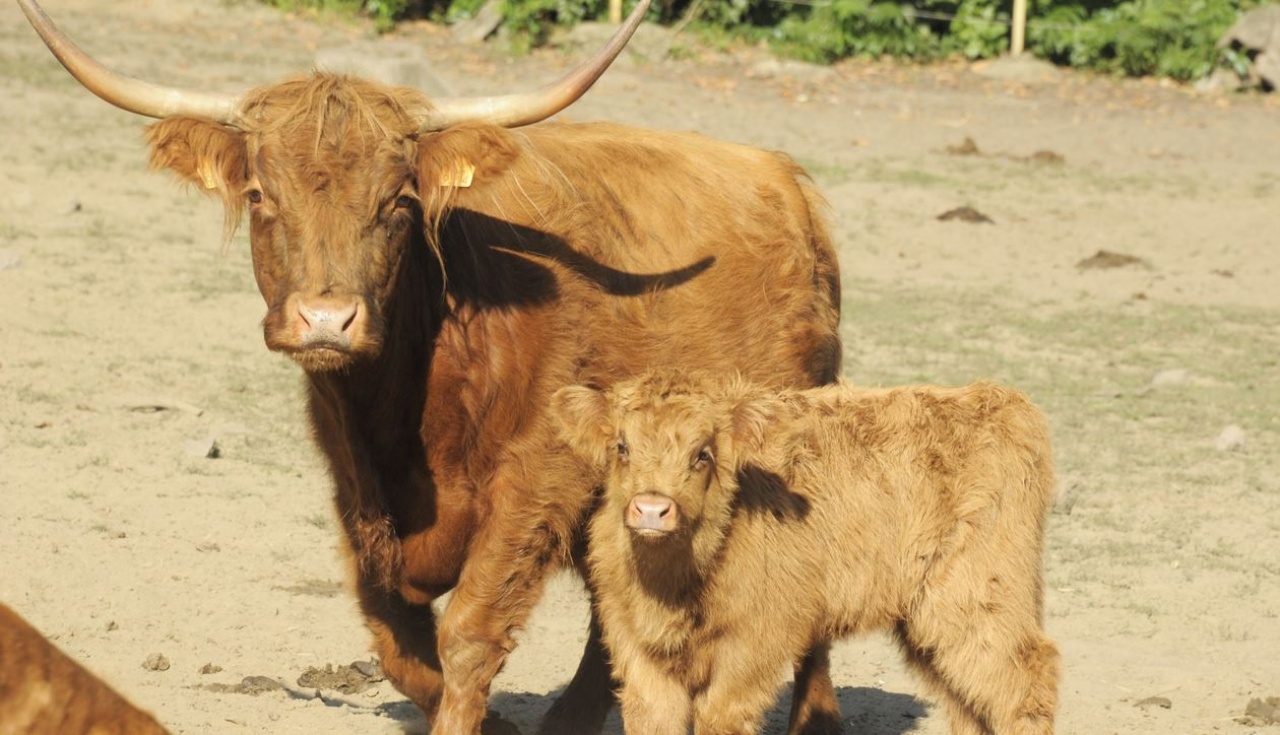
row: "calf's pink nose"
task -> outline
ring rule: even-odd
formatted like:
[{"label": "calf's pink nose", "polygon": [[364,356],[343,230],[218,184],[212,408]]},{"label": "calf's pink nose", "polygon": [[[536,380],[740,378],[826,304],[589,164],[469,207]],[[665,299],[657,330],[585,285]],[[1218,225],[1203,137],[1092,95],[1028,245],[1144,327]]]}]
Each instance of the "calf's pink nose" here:
[{"label": "calf's pink nose", "polygon": [[632,498],[626,511],[626,525],[636,531],[658,533],[668,533],[676,530],[679,518],[677,507],[671,498],[657,493],[642,493]]}]

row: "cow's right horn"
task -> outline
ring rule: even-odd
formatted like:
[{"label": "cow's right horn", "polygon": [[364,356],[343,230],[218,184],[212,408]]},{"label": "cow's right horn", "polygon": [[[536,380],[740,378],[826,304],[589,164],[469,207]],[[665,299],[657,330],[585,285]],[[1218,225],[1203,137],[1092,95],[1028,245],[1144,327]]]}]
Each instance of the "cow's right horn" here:
[{"label": "cow's right horn", "polygon": [[18,0],[19,5],[39,35],[60,63],[86,88],[104,100],[127,111],[154,118],[181,116],[199,117],[226,124],[235,124],[238,116],[240,97],[190,91],[161,86],[122,75],[102,65],[84,52],[56,27],[35,0]]},{"label": "cow's right horn", "polygon": [[486,97],[452,98],[434,100],[433,109],[419,117],[419,129],[423,132],[439,131],[462,122],[483,121],[506,127],[517,127],[541,121],[563,110],[583,95],[605,71],[620,53],[640,24],[650,4],[650,0],[640,0],[630,15],[606,45],[594,56],[558,80],[532,92]]}]

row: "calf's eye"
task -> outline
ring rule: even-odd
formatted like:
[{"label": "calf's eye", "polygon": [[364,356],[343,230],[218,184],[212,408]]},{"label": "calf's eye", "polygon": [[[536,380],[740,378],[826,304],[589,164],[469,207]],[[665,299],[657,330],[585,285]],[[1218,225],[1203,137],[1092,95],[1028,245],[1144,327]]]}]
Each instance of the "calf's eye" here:
[{"label": "calf's eye", "polygon": [[712,463],[714,458],[711,450],[709,447],[705,447],[700,450],[695,459],[695,466],[701,467]]},{"label": "calf's eye", "polygon": [[415,206],[415,200],[413,197],[406,195],[399,195],[395,201],[395,205],[396,209],[410,209]]},{"label": "calf's eye", "polygon": [[263,200],[263,195],[261,191],[257,189],[250,189],[245,195],[250,204],[260,204]]}]

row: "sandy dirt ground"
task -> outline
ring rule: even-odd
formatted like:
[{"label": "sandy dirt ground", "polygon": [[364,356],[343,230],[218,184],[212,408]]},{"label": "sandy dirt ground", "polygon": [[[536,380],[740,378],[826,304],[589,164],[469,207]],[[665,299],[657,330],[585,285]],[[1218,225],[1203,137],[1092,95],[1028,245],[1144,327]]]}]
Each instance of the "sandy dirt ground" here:
[{"label": "sandy dirt ground", "polygon": [[[1061,480],[1046,553],[1046,624],[1064,652],[1059,733],[1280,733],[1265,717],[1244,718],[1249,701],[1280,695],[1280,122],[1280,102],[1262,97],[1201,98],[1175,87],[1064,73],[1047,81],[1002,80],[999,66],[850,64],[826,70],[772,63],[757,48],[711,53],[677,38],[676,60],[628,54],[568,116],[681,129],[787,151],[809,168],[828,199],[843,261],[846,375],[865,384],[1002,380],[1027,390],[1052,419]],[[300,370],[265,349],[244,232],[223,247],[219,205],[146,170],[141,118],[111,108],[81,89],[52,59],[12,3],[0,4],[0,596],[63,648],[180,733],[424,733],[426,724],[391,686],[342,669],[317,678],[305,672],[369,660],[368,639],[347,586],[327,480],[303,422]],[[355,44],[367,50],[420,48],[439,84],[454,93],[504,91],[547,80],[580,57],[555,48],[512,59],[500,45],[458,46],[441,28],[414,23],[379,41],[364,26],[286,16],[247,2],[48,0],[47,10],[101,60],[130,74],[176,85],[234,91],[309,70],[316,51]],[[494,690],[493,707],[528,732],[575,667],[588,614],[579,582],[557,577]],[[849,733],[946,733],[944,718],[883,638],[840,643],[833,665]],[[991,221],[937,217],[965,206]],[[783,732],[786,688],[767,732]]]}]

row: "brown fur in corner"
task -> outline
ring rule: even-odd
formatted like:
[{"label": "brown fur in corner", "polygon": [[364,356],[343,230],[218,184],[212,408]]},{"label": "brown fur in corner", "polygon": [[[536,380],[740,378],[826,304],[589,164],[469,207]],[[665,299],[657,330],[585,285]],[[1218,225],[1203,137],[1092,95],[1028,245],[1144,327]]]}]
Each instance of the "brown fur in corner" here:
[{"label": "brown fur in corner", "polygon": [[0,735],[163,735],[168,732],[148,714],[136,708],[102,681],[61,652],[33,627],[6,606],[0,604]]}]

